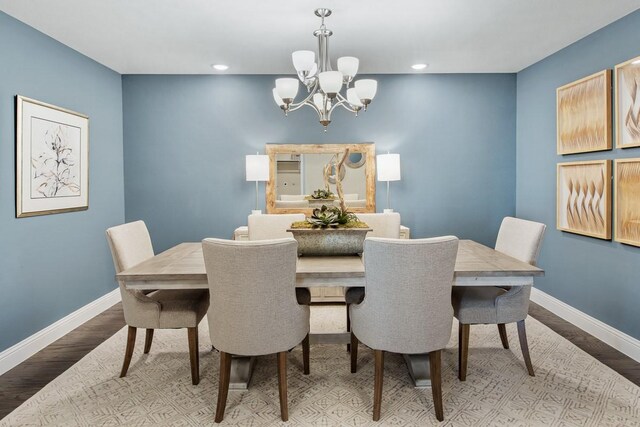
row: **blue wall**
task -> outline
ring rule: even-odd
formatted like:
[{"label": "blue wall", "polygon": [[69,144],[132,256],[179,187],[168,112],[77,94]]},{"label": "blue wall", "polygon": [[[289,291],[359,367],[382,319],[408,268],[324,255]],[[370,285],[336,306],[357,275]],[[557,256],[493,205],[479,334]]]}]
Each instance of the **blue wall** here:
[{"label": "blue wall", "polygon": [[547,223],[548,227],[540,260],[547,277],[537,280],[537,286],[543,291],[592,316],[636,338],[640,338],[640,311],[637,306],[640,299],[640,249],[620,244],[562,232],[556,230],[556,163],[570,161],[640,157],[640,149],[615,150],[595,153],[561,156],[556,155],[556,88],[577,79],[616,65],[630,58],[640,55],[640,12],[635,12],[517,74],[517,216]]},{"label": "blue wall", "polygon": [[[157,251],[186,240],[197,241],[207,236],[230,237],[234,228],[244,224],[254,202],[254,185],[244,180],[244,155],[264,151],[264,143],[314,143],[375,142],[378,152],[390,150],[401,154],[403,181],[391,183],[392,206],[403,215],[403,223],[411,228],[413,237],[453,234],[493,245],[501,217],[515,214],[515,74],[474,75],[379,75],[379,92],[369,111],[356,118],[344,111],[337,111],[327,133],[323,133],[314,112],[309,109],[298,110],[286,118],[274,104],[271,93],[275,76],[123,76],[126,221],[144,219],[148,224]],[[385,184],[378,186],[378,209],[385,208]]]},{"label": "blue wall", "polygon": [[[104,234],[107,227],[124,221],[122,108],[121,76],[35,30],[0,12],[0,196],[0,351],[29,336],[115,288],[113,267]],[[14,97],[16,93],[87,114],[90,118],[90,205],[88,211],[15,219],[15,174]]]}]

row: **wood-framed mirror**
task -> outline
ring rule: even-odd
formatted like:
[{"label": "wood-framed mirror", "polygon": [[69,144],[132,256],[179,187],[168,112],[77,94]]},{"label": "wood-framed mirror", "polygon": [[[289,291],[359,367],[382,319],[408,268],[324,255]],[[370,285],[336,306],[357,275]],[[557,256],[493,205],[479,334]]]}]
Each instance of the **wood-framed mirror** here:
[{"label": "wood-framed mirror", "polygon": [[[310,215],[313,209],[325,205],[338,205],[335,181],[337,175],[341,176],[346,208],[352,212],[375,212],[375,143],[360,143],[358,144],[266,144],[266,152],[270,161],[269,180],[266,185],[266,209],[269,214],[303,213]],[[346,149],[349,149],[349,157],[339,172],[331,167],[325,178],[327,164],[343,155]],[[336,198],[314,199],[311,195],[317,190],[324,190],[327,181]]]}]

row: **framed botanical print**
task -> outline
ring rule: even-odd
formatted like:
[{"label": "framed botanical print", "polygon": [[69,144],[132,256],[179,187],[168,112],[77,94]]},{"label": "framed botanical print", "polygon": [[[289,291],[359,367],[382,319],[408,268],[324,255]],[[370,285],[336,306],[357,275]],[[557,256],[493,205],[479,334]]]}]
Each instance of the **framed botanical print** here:
[{"label": "framed botanical print", "polygon": [[640,147],[640,56],[615,66],[615,89],[616,133],[616,148]]},{"label": "framed botanical print", "polygon": [[611,160],[589,161],[561,163],[557,164],[557,229],[564,231],[602,239],[611,239]]},{"label": "framed botanical print", "polygon": [[88,209],[89,181],[89,120],[87,116],[79,113],[21,96],[16,96],[16,214],[18,218],[75,211]]},{"label": "framed botanical print", "polygon": [[614,172],[615,182],[615,240],[619,242],[636,246],[640,246],[640,158],[632,158],[630,159],[621,159],[615,160],[615,168]]},{"label": "framed botanical print", "polygon": [[557,151],[559,155],[607,150],[612,149],[611,100],[611,70],[604,70],[561,87],[557,89]]}]

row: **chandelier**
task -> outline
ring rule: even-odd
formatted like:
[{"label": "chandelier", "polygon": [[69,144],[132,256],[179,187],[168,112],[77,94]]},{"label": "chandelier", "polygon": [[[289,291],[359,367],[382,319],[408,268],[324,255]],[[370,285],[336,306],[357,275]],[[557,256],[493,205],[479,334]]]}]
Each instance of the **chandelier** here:
[{"label": "chandelier", "polygon": [[[296,51],[292,53],[292,60],[299,79],[307,88],[308,95],[300,102],[294,102],[295,98],[298,93],[299,85],[298,79],[292,78],[281,78],[275,80],[275,87],[272,92],[276,104],[284,111],[285,115],[304,106],[308,106],[315,110],[326,133],[333,111],[339,106],[357,115],[362,108],[365,112],[377,92],[377,81],[372,79],[362,79],[354,81],[359,65],[358,58],[348,56],[338,58],[337,63],[338,71],[333,71],[331,65],[328,52],[328,44],[329,38],[333,33],[325,27],[324,19],[332,14],[330,9],[320,8],[315,11],[315,15],[321,18],[321,26],[313,34],[318,38],[318,57],[316,62],[315,52],[307,50]],[[346,89],[345,95],[341,94],[344,85]]]}]

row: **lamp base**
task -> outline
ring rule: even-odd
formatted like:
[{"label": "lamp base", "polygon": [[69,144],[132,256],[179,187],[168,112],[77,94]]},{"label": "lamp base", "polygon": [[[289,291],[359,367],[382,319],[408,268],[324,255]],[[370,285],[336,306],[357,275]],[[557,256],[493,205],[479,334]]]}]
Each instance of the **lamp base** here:
[{"label": "lamp base", "polygon": [[383,213],[387,214],[385,213],[392,213],[395,211],[392,209],[384,209],[383,212]]},{"label": "lamp base", "polygon": [[252,210],[251,213],[253,215],[260,215],[262,214],[262,210]]}]

